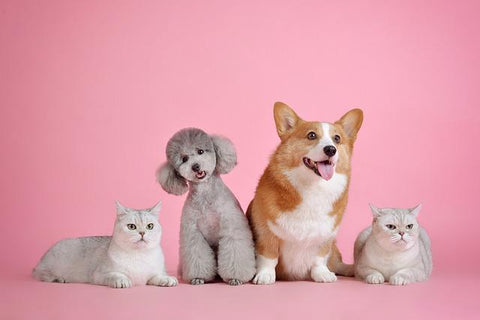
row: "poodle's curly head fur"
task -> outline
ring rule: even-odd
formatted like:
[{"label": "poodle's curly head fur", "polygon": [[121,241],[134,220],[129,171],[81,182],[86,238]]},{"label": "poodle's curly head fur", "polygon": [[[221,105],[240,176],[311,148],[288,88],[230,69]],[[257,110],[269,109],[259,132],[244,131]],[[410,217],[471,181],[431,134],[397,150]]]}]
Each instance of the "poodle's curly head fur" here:
[{"label": "poodle's curly head fur", "polygon": [[222,174],[230,172],[236,164],[236,154],[235,149],[231,141],[226,138],[214,135],[209,135],[201,129],[193,128],[185,128],[174,134],[167,144],[166,150],[167,162],[161,166],[157,172],[157,179],[166,192],[179,195],[185,193],[188,189],[187,181],[195,183],[202,183],[208,181],[211,176],[215,174]]}]

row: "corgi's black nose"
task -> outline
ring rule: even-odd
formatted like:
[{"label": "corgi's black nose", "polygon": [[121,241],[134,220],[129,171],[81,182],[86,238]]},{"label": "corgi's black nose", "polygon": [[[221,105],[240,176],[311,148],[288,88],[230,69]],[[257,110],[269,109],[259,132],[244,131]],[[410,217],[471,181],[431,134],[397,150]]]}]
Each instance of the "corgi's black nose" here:
[{"label": "corgi's black nose", "polygon": [[192,169],[195,173],[196,172],[200,171],[200,165],[197,163],[196,163],[192,165]]},{"label": "corgi's black nose", "polygon": [[323,150],[324,150],[324,152],[327,156],[331,157],[335,155],[337,150],[336,149],[333,145],[328,145],[330,146],[325,146]]}]

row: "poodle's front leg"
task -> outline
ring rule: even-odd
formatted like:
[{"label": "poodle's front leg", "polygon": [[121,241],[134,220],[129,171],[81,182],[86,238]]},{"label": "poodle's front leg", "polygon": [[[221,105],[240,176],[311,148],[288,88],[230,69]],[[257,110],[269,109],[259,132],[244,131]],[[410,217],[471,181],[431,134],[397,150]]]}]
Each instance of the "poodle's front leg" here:
[{"label": "poodle's front leg", "polygon": [[255,258],[254,245],[251,232],[246,218],[239,208],[234,210],[231,214],[223,214],[220,225],[220,238],[218,252],[218,272],[221,278],[226,282],[232,285],[237,285],[248,282],[252,279],[255,274]]},{"label": "poodle's front leg", "polygon": [[182,221],[180,236],[180,255],[182,271],[182,278],[186,281],[192,284],[203,284],[204,282],[213,280],[216,275],[216,267],[215,254],[199,230],[196,224],[190,221]]}]

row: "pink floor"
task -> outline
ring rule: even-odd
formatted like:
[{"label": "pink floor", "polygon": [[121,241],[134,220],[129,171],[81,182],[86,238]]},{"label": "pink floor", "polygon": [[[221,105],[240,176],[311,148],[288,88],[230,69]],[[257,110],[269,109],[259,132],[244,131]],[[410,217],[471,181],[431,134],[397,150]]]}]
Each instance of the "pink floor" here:
[{"label": "pink floor", "polygon": [[240,287],[233,287],[220,283],[197,286],[182,284],[175,288],[137,287],[131,289],[117,290],[105,287],[76,284],[43,283],[35,281],[27,274],[20,274],[1,279],[3,295],[0,304],[0,319],[7,319],[153,319],[254,319],[435,319],[478,319],[480,310],[478,289],[480,285],[480,275],[464,273],[457,274],[436,272],[428,282],[414,284],[403,287],[395,287],[388,285],[368,285],[350,278],[340,278],[338,282],[333,284],[318,284],[310,282],[280,282],[270,286],[245,285]]}]

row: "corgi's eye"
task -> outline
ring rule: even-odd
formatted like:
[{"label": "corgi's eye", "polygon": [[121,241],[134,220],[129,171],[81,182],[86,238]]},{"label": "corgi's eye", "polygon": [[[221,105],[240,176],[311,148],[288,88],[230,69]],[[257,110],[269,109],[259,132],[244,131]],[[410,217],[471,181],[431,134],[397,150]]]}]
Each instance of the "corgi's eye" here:
[{"label": "corgi's eye", "polygon": [[413,228],[413,224],[409,224],[405,227],[408,229],[412,229]]},{"label": "corgi's eye", "polygon": [[136,229],[136,225],[134,224],[127,224],[127,228],[130,230],[135,230]]},{"label": "corgi's eye", "polygon": [[197,152],[200,156],[201,155],[204,153],[204,150],[200,149],[199,148]]},{"label": "corgi's eye", "polygon": [[397,229],[396,228],[396,226],[391,224],[387,224],[386,227],[391,230]]},{"label": "corgi's eye", "polygon": [[336,144],[340,143],[341,139],[342,138],[338,135],[335,135],[334,138],[335,143],[338,143]]},{"label": "corgi's eye", "polygon": [[307,136],[308,139],[311,140],[315,140],[317,138],[317,134],[316,133],[312,131],[313,132],[309,132]]},{"label": "corgi's eye", "polygon": [[189,159],[189,157],[187,156],[183,156],[182,159],[183,164],[184,163],[188,161]]},{"label": "corgi's eye", "polygon": [[154,224],[152,223],[148,223],[150,224],[147,224],[146,228],[149,230],[152,230],[154,228]]}]

